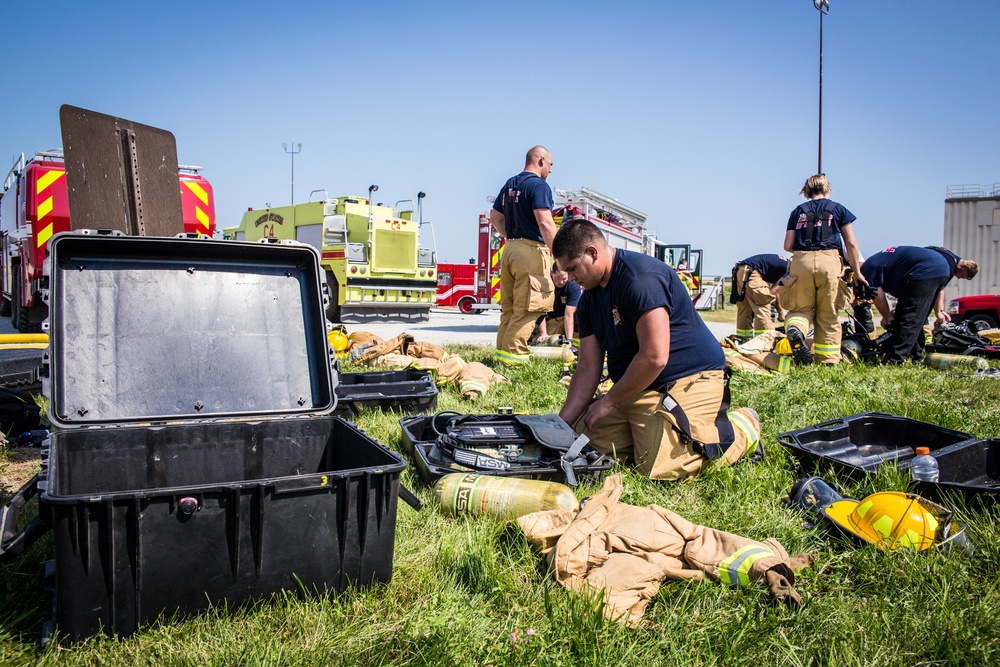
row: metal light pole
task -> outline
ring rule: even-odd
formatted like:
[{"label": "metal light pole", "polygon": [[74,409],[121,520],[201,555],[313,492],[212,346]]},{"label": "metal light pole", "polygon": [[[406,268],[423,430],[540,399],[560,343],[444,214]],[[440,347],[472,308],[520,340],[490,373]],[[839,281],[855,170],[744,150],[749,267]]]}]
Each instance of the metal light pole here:
[{"label": "metal light pole", "polygon": [[282,146],[286,153],[291,154],[291,204],[294,205],[294,156],[301,152],[302,144],[300,143],[296,145],[293,142],[291,151],[288,144],[283,143]]},{"label": "metal light pole", "polygon": [[829,12],[830,8],[829,0],[813,0],[814,7],[819,11],[820,22],[819,23],[819,102],[818,125],[818,159],[817,174],[822,174],[822,123],[823,101],[822,93],[823,71],[823,16]]}]

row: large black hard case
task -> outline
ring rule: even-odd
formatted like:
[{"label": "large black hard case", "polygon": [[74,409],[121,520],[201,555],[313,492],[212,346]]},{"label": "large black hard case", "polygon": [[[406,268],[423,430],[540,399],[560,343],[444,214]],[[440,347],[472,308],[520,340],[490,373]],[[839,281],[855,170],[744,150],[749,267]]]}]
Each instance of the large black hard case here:
[{"label": "large black hard case", "polygon": [[405,465],[401,458],[344,420],[333,416],[336,379],[326,338],[323,280],[316,251],[304,245],[266,245],[210,240],[68,234],[55,236],[49,246],[50,351],[43,388],[50,401],[49,418],[60,429],[52,434],[37,485],[43,513],[48,513],[55,535],[56,621],[61,631],[77,638],[103,631],[124,636],[163,614],[194,612],[224,601],[236,605],[284,590],[327,591],[391,579],[399,476]]}]

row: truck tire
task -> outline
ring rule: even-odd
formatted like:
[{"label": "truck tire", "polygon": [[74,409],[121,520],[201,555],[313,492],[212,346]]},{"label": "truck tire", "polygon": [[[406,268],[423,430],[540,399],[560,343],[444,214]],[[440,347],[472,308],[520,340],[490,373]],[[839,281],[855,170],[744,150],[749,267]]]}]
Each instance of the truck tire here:
[{"label": "truck tire", "polygon": [[10,316],[12,325],[16,328],[20,317],[20,284],[15,273],[15,278],[12,284],[11,311]]},{"label": "truck tire", "polygon": [[17,330],[22,333],[40,333],[42,330],[41,323],[37,322],[31,322],[30,317],[30,311],[20,306],[20,298],[21,286],[20,281],[14,282],[14,289],[12,311],[12,322]]},{"label": "truck tire", "polygon": [[342,323],[341,307],[338,302],[339,298],[339,285],[332,271],[326,271],[327,285],[330,297],[329,304],[326,311],[328,320],[334,323]]},{"label": "truck tire", "polygon": [[987,329],[992,329],[997,328],[998,323],[995,317],[982,313],[977,313],[966,318],[970,324],[970,328],[974,330]]},{"label": "truck tire", "polygon": [[458,308],[462,314],[472,314],[478,311],[472,307],[475,303],[474,297],[467,296],[461,298],[458,303]]}]

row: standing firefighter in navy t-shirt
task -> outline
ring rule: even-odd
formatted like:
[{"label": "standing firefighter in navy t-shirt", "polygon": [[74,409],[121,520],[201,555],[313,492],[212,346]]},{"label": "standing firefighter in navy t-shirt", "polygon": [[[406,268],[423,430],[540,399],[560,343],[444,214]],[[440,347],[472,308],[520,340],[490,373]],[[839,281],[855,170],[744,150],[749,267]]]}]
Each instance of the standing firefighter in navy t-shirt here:
[{"label": "standing firefighter in navy t-shirt", "polygon": [[[923,328],[932,309],[938,322],[950,320],[950,316],[944,311],[943,289],[953,277],[970,280],[978,274],[978,264],[974,261],[962,259],[947,249],[938,247],[897,246],[872,255],[865,261],[862,270],[870,286],[879,289],[874,303],[882,316],[882,324],[891,334],[880,350],[885,361],[891,363],[901,363],[908,358],[920,360],[923,350]],[[885,293],[893,295],[897,300],[894,311],[889,311]]]},{"label": "standing firefighter in navy t-shirt", "polygon": [[528,361],[530,354],[528,342],[536,321],[552,309],[554,288],[549,275],[552,244],[556,229],[552,214],[552,192],[545,180],[551,171],[553,157],[543,146],[535,146],[527,152],[524,171],[508,180],[497,197],[490,214],[491,224],[505,241],[500,262],[500,295],[501,315],[496,344],[498,361],[513,366]]},{"label": "standing firefighter in navy t-shirt", "polygon": [[[788,276],[782,279],[778,291],[779,302],[788,311],[785,322],[788,339],[796,362],[802,364],[817,363],[839,364],[842,332],[838,312],[854,299],[849,284],[843,280],[845,273],[841,253],[841,238],[846,249],[847,258],[856,280],[864,282],[859,272],[861,259],[852,224],[857,218],[842,205],[829,199],[830,187],[824,174],[809,176],[800,192],[809,200],[792,211],[786,227],[784,249],[793,253]],[[813,352],[809,350],[806,340],[810,327],[814,329]]]},{"label": "standing firefighter in navy t-shirt", "polygon": [[[721,457],[732,464],[747,452],[762,459],[759,417],[748,407],[727,414],[729,401],[723,350],[694,309],[684,285],[669,266],[651,257],[609,246],[597,227],[585,219],[564,222],[554,240],[554,252],[559,266],[585,290],[576,315],[580,342],[579,360],[560,416],[578,431],[586,433],[595,447],[631,463],[653,479],[674,480],[696,475],[707,461]],[[595,400],[594,394],[601,377],[605,353],[609,374],[614,383],[608,393]]]}]

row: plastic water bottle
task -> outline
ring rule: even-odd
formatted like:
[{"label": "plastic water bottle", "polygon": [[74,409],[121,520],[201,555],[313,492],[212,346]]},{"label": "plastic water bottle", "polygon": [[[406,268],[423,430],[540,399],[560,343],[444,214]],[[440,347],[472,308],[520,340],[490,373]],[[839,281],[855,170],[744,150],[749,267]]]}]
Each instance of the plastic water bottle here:
[{"label": "plastic water bottle", "polygon": [[938,482],[940,478],[940,473],[938,463],[936,459],[930,455],[930,451],[928,447],[917,447],[915,450],[917,455],[911,461],[910,472],[912,480],[931,482]]},{"label": "plastic water bottle", "polygon": [[434,494],[443,509],[453,516],[465,514],[485,514],[511,519],[538,511],[558,509],[576,511],[580,505],[571,488],[562,484],[545,481],[460,473],[453,473],[441,477],[434,486]]}]

